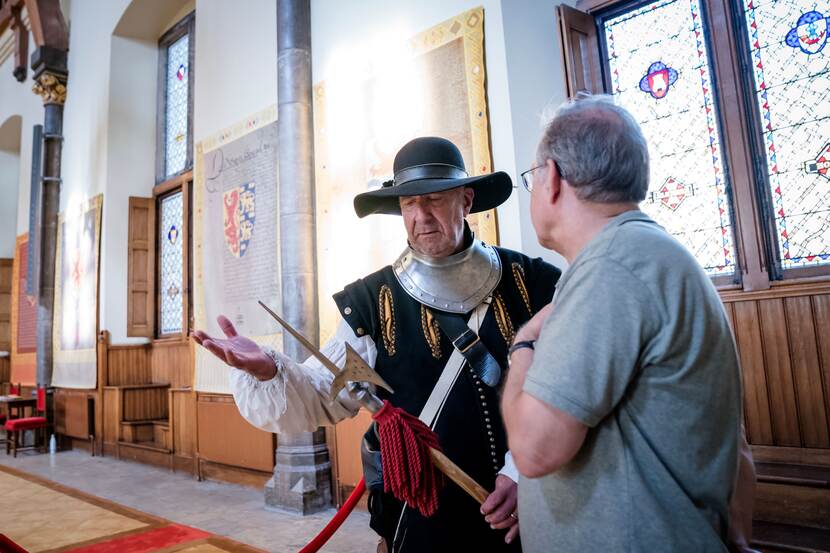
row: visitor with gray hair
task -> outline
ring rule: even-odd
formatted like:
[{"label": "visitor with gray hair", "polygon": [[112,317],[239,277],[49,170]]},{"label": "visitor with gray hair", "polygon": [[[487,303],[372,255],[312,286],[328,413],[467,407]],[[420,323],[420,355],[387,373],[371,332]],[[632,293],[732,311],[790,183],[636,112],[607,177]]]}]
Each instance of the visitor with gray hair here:
[{"label": "visitor with gray hair", "polygon": [[707,275],[689,252],[637,207],[646,197],[649,180],[649,155],[646,141],[634,117],[608,97],[592,95],[563,105],[546,127],[538,147],[536,165],[521,175],[531,196],[530,215],[540,244],[563,255],[569,263],[552,301],[519,331],[510,350],[510,370],[501,402],[510,448],[520,473],[519,502],[522,541],[525,552],[558,551],[725,551],[729,542],[729,504],[736,481],[741,435],[741,386],[737,351],[720,298]]}]

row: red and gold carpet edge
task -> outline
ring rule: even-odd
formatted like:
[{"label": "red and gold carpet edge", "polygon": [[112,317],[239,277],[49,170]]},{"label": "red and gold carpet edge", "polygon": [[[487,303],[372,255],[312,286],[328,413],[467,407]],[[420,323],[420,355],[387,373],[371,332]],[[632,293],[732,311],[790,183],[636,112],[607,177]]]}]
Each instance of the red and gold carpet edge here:
[{"label": "red and gold carpet edge", "polygon": [[[42,551],[38,553],[164,553],[188,550],[200,545],[211,546],[215,549],[243,553],[262,553],[262,550],[198,529],[179,524],[81,491],[16,469],[0,465],[0,471],[14,477],[43,486],[57,492],[131,519],[145,523],[144,527]],[[5,553],[6,547],[0,539],[0,553]],[[4,534],[1,527],[0,534]]]}]

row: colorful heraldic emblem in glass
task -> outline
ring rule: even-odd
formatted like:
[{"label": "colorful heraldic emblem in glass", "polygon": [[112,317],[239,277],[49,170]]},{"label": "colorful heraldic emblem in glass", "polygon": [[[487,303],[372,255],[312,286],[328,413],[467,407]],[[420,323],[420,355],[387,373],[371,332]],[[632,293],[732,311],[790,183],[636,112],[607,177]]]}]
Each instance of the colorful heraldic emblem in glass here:
[{"label": "colorful heraldic emblem in glass", "polygon": [[678,72],[661,61],[658,61],[650,65],[645,76],[643,76],[639,83],[639,87],[643,92],[647,92],[654,98],[659,100],[665,97],[668,93],[671,86],[678,80]]},{"label": "colorful heraldic emblem in glass", "polygon": [[804,165],[805,172],[809,174],[818,174],[829,180],[830,180],[830,142],[828,142],[822,149],[816,158],[805,162]]},{"label": "colorful heraldic emblem in glass", "polygon": [[797,21],[796,26],[789,30],[786,36],[785,41],[787,45],[793,48],[798,48],[807,55],[813,55],[822,51],[827,41],[827,36],[828,24],[827,19],[821,12],[815,11],[809,11],[801,15]]},{"label": "colorful heraldic emblem in glass", "polygon": [[251,182],[226,191],[223,196],[223,213],[225,242],[231,254],[238,258],[243,257],[248,249],[253,235],[255,220],[255,183]]}]

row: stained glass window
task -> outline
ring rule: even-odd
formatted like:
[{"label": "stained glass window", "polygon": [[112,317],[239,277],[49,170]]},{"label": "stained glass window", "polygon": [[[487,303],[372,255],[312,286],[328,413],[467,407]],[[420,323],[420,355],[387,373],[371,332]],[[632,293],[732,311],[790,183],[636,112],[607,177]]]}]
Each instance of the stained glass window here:
[{"label": "stained glass window", "polygon": [[777,243],[783,269],[830,263],[830,48],[827,44],[830,24],[830,3],[811,0],[744,0],[743,4],[754,76],[754,89],[761,122]]},{"label": "stained glass window", "polygon": [[176,174],[184,169],[187,158],[188,136],[188,118],[189,96],[188,92],[189,70],[189,35],[186,34],[167,47],[166,90],[165,129],[165,176]]},{"label": "stained glass window", "polygon": [[170,334],[182,332],[183,304],[183,246],[183,194],[181,190],[162,198],[159,203],[159,234],[160,253],[159,258],[160,268],[159,293],[161,302],[160,309],[160,334]]},{"label": "stained glass window", "polygon": [[736,271],[731,209],[727,191],[729,185],[724,176],[720,133],[712,88],[711,73],[699,0],[661,0],[604,20],[603,25],[607,64],[613,93],[639,122],[648,141],[650,153],[650,191],[641,208],[687,247],[710,275],[730,275]]}]

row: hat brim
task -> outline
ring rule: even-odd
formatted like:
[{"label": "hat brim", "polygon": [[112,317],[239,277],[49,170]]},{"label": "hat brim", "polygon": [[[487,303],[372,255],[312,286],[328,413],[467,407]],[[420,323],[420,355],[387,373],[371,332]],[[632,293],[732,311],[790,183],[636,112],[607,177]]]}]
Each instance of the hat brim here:
[{"label": "hat brim", "polygon": [[387,214],[400,215],[399,197],[403,197],[428,194],[450,190],[462,187],[471,187],[475,193],[471,213],[486,211],[494,208],[506,201],[512,192],[512,182],[508,174],[504,172],[497,172],[492,174],[456,179],[424,179],[410,182],[397,186],[390,186],[359,194],[354,199],[354,210],[360,218],[373,214]]}]

